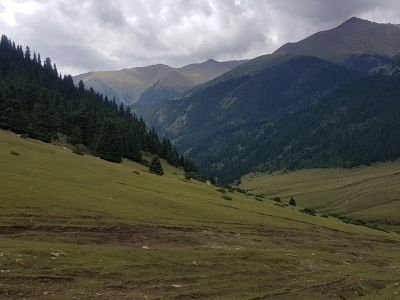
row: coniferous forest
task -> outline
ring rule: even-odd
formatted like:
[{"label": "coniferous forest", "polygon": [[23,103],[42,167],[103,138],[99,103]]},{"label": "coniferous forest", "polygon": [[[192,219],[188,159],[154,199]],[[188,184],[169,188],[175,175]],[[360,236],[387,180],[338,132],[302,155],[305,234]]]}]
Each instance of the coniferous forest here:
[{"label": "coniferous forest", "polygon": [[71,75],[60,76],[56,66],[48,57],[42,61],[40,54],[33,53],[28,46],[24,49],[3,35],[0,44],[0,128],[13,131],[22,135],[47,142],[57,139],[59,133],[68,136],[67,141],[76,145],[82,144],[93,153],[106,160],[114,162],[121,162],[123,157],[141,162],[142,158],[142,151],[157,155],[166,160],[173,166],[194,166],[191,162],[180,156],[169,140],[160,138],[153,130],[148,130],[142,118],[135,116],[129,109],[102,95],[95,92],[92,88],[86,89],[82,81],[76,88]]}]

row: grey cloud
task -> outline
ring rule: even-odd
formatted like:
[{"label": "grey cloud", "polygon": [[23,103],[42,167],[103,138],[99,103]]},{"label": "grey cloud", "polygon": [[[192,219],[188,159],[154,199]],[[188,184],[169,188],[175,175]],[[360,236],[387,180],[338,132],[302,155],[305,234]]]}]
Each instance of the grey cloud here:
[{"label": "grey cloud", "polygon": [[[319,30],[323,30],[339,24],[354,15],[381,22],[399,23],[400,7],[397,0],[264,0],[97,0],[14,0],[14,3],[28,6],[35,2],[40,6],[33,14],[14,7],[4,0],[0,0],[0,23],[5,33],[20,43],[29,45],[44,56],[50,56],[62,72],[80,72],[115,69],[159,63],[163,63],[177,66],[209,59],[236,59],[249,58],[271,52],[286,42],[299,40]],[[15,20],[16,24],[11,24],[9,20]]]},{"label": "grey cloud", "polygon": [[107,23],[112,25],[119,26],[123,25],[125,22],[125,18],[121,9],[115,1],[103,0],[98,0],[96,1],[92,1],[91,6],[91,7],[100,21]]}]

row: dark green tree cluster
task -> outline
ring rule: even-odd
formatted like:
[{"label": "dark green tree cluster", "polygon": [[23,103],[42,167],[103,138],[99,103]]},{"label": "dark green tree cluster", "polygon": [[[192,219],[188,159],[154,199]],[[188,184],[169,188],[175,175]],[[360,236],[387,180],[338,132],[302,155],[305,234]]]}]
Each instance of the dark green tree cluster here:
[{"label": "dark green tree cluster", "polygon": [[104,159],[115,162],[120,162],[123,157],[137,161],[141,161],[143,151],[159,156],[175,166],[185,166],[191,163],[181,156],[168,139],[160,139],[154,130],[148,130],[142,118],[138,118],[127,108],[95,92],[92,88],[86,89],[82,81],[76,87],[70,75],[61,76],[58,71],[56,65],[51,62],[50,58],[46,58],[42,64],[40,54],[32,53],[28,46],[24,49],[3,35],[0,42],[0,128],[13,131],[46,142],[50,142],[57,137],[59,133],[67,135],[68,142],[77,145],[83,145],[97,155]]},{"label": "dark green tree cluster", "polygon": [[159,155],[155,155],[151,162],[149,166],[149,171],[154,174],[161,176],[165,175],[162,167],[161,162],[158,156]]}]

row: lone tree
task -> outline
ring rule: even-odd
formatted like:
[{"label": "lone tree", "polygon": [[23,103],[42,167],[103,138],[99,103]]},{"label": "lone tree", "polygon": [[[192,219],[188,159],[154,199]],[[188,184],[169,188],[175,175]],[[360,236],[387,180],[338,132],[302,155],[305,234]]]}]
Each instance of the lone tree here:
[{"label": "lone tree", "polygon": [[294,198],[292,197],[291,196],[289,203],[289,205],[294,206],[296,206],[296,202]]},{"label": "lone tree", "polygon": [[164,174],[163,168],[162,168],[160,160],[157,154],[152,160],[150,164],[149,169],[150,172],[160,176],[163,176]]}]

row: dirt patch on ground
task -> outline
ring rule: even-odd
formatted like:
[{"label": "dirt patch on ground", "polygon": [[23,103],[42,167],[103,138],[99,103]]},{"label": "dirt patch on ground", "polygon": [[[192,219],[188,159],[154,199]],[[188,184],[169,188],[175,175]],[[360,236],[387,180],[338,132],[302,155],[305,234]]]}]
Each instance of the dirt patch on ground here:
[{"label": "dirt patch on ground", "polygon": [[0,236],[11,237],[15,239],[45,241],[73,243],[76,244],[97,244],[101,245],[114,244],[131,247],[137,247],[146,249],[150,249],[156,247],[198,247],[205,244],[206,239],[203,228],[153,227],[148,226],[132,227],[98,227],[88,228],[84,227],[52,226],[0,226]]}]

